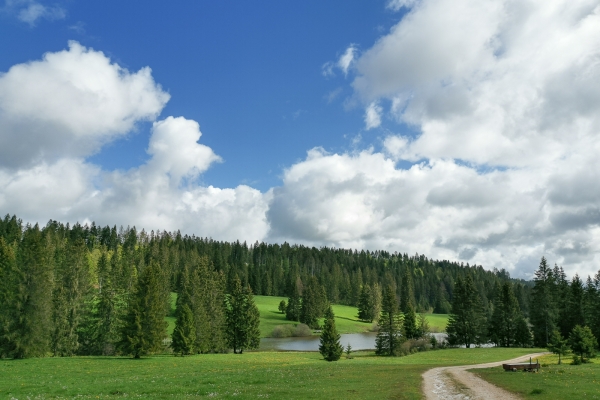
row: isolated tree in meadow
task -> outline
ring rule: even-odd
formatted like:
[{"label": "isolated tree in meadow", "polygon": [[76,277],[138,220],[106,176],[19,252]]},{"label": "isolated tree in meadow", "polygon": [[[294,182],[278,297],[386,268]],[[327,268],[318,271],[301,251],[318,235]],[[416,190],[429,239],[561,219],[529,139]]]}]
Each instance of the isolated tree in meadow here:
[{"label": "isolated tree in meadow", "polygon": [[558,329],[554,329],[550,337],[548,344],[547,349],[553,353],[558,355],[559,359],[558,364],[561,364],[561,356],[566,355],[569,350],[568,341],[562,337]]},{"label": "isolated tree in meadow", "polygon": [[123,353],[133,355],[135,359],[162,349],[164,339],[167,338],[167,323],[164,318],[166,317],[164,292],[159,279],[161,275],[157,263],[153,261],[144,270],[135,286],[135,290],[130,300],[122,332],[122,338],[119,345]]},{"label": "isolated tree in meadow", "polygon": [[378,332],[376,338],[376,355],[396,355],[397,351],[404,340],[402,333],[403,316],[398,307],[398,303],[393,286],[389,284],[383,287],[382,300],[382,308],[381,315],[378,322]]},{"label": "isolated tree in meadow", "polygon": [[598,343],[596,339],[592,333],[589,327],[577,325],[573,330],[569,336],[569,343],[571,348],[574,353],[580,355],[581,362],[585,362],[584,357],[591,357],[594,355],[595,349],[598,345]]},{"label": "isolated tree in meadow", "polygon": [[259,312],[254,302],[250,288],[242,289],[240,280],[236,277],[233,283],[233,288],[231,293],[226,296],[226,334],[228,346],[233,349],[234,353],[242,354],[245,349],[254,349],[258,348],[260,340],[259,319]]},{"label": "isolated tree in meadow", "polygon": [[324,326],[320,336],[320,342],[319,351],[326,361],[335,361],[339,360],[343,352],[343,348],[339,341],[341,336],[337,331],[334,314],[331,306],[329,306],[325,314]]},{"label": "isolated tree in meadow", "polygon": [[287,306],[285,300],[281,300],[278,306],[278,310],[283,314],[285,314]]},{"label": "isolated tree in meadow", "polygon": [[448,334],[448,343],[451,345],[464,345],[468,348],[473,344],[479,345],[485,342],[486,321],[482,303],[473,281],[471,275],[467,274],[464,280],[458,277],[456,281],[452,302],[452,309],[446,330]]}]

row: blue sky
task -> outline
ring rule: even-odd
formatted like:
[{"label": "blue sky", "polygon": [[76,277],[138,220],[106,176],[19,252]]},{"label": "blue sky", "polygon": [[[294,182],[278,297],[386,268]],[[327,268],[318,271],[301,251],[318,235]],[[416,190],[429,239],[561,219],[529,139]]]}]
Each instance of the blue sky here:
[{"label": "blue sky", "polygon": [[179,1],[174,3],[154,2],[4,0],[0,4],[0,214],[16,214],[28,222],[56,220],[172,230],[223,240],[283,242],[415,253],[509,270],[513,276],[530,277],[542,256],[565,267],[568,273],[592,274],[600,268],[600,163],[597,158],[600,147],[600,7],[595,0],[410,0],[298,2]]},{"label": "blue sky", "polygon": [[[148,65],[155,80],[172,96],[161,115],[184,116],[199,122],[203,133],[202,142],[215,150],[224,160],[209,170],[201,177],[206,184],[229,187],[247,183],[263,191],[280,184],[282,169],[305,157],[307,150],[320,145],[332,153],[353,148],[352,140],[362,133],[363,146],[380,146],[381,131],[364,132],[363,111],[360,107],[345,109],[343,101],[353,94],[343,73],[328,77],[322,75],[322,66],[342,54],[351,43],[367,48],[403,15],[386,9],[384,2],[335,1],[291,2],[269,1],[257,3],[230,1],[184,1],[166,6],[164,2],[150,1],[145,3],[100,1],[71,2],[47,3],[47,7],[59,7],[65,10],[65,18],[50,21],[42,17],[32,26],[15,18],[15,10],[3,14],[0,36],[12,39],[0,41],[0,67],[4,72],[14,64],[37,59],[44,53],[64,49],[69,40],[77,40],[83,45],[103,52],[119,65],[134,72]],[[145,160],[150,124],[141,123],[138,131],[105,147],[90,160],[109,169],[135,167]],[[327,100],[332,93],[338,94],[333,100]]]}]

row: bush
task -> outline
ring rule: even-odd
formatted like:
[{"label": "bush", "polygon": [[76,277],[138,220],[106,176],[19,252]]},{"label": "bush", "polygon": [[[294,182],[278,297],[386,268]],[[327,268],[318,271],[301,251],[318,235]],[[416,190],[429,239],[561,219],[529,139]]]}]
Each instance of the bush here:
[{"label": "bush", "polygon": [[295,325],[289,324],[283,325],[276,325],[272,332],[271,337],[275,338],[298,337],[312,336],[312,330],[305,324],[299,324]]},{"label": "bush", "polygon": [[307,324],[297,324],[292,334],[292,336],[297,337],[301,337],[312,336],[312,331]]},{"label": "bush", "polygon": [[399,355],[403,356],[413,354],[419,352],[430,350],[432,347],[430,340],[427,338],[421,338],[419,339],[411,339],[404,342],[400,347],[399,351]]}]

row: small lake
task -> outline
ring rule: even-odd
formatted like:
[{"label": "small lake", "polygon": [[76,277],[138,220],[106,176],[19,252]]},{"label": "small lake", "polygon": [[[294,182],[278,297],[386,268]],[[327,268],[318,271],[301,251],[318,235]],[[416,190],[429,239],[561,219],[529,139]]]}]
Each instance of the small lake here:
[{"label": "small lake", "polygon": [[[275,338],[265,338],[261,339],[259,350],[298,351],[318,351],[320,340],[320,336],[316,335],[315,336],[305,337]],[[364,350],[375,350],[375,344],[376,332],[369,332],[367,333],[341,334],[340,343],[345,349],[349,343],[353,351]],[[444,341],[447,335],[444,333],[433,333],[438,341]]]}]

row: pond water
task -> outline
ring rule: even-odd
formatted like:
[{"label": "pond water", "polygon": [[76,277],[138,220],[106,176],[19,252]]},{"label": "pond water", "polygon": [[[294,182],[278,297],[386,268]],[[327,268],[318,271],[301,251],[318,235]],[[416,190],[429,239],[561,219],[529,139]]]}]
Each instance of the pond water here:
[{"label": "pond water", "polygon": [[[305,337],[275,338],[262,338],[260,344],[260,350],[298,351],[318,351],[320,340],[320,336],[316,335],[315,336]],[[349,343],[353,351],[362,350],[375,350],[376,332],[369,332],[367,333],[341,334],[340,343],[345,349]],[[447,335],[444,333],[433,333],[438,341],[445,340]]]}]

